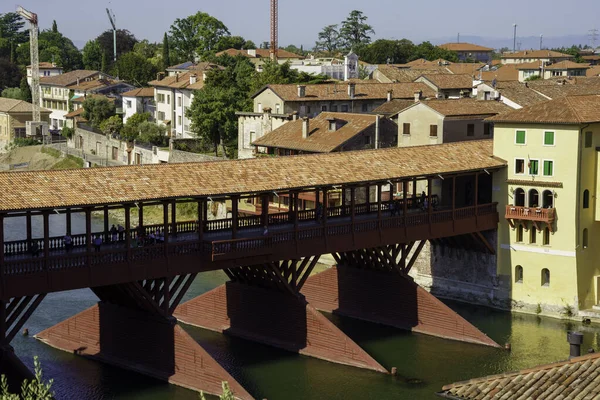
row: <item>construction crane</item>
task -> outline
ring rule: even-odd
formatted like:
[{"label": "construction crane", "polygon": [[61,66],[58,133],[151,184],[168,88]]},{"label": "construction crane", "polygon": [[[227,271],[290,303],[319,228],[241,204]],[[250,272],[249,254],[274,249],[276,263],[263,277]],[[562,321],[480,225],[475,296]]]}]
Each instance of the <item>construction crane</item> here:
[{"label": "construction crane", "polygon": [[109,20],[113,28],[113,32],[114,58],[114,62],[118,61],[117,60],[117,47],[116,42],[117,44],[116,33],[117,33],[116,26],[115,22],[116,18],[113,12],[107,8],[106,7],[106,11],[108,15]]},{"label": "construction crane", "polygon": [[278,0],[271,0],[271,44],[270,42],[271,47],[270,56],[272,61],[276,61],[278,53]]},{"label": "construction crane", "polygon": [[30,23],[30,53],[31,71],[32,75],[31,77],[32,107],[33,117],[32,121],[37,123],[41,122],[40,103],[40,86],[39,63],[38,36],[38,18],[37,14],[31,12],[18,5],[17,14]]}]

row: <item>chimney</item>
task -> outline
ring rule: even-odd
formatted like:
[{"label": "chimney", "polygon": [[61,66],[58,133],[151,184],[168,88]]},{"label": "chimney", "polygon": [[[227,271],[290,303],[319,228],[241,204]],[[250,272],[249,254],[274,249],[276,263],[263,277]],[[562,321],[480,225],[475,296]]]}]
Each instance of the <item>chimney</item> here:
[{"label": "chimney", "polygon": [[205,82],[207,77],[206,71],[203,71],[202,74],[202,81]]},{"label": "chimney", "polygon": [[356,84],[354,83],[349,83],[348,86],[348,94],[351,99],[354,99],[355,95]]},{"label": "chimney", "polygon": [[310,133],[309,128],[310,130],[309,118],[307,117],[303,117],[302,120],[302,137],[303,139],[307,139]]},{"label": "chimney", "polygon": [[76,83],[78,87],[80,84],[80,78],[78,77]]},{"label": "chimney", "polygon": [[179,73],[176,73],[175,76],[175,82],[179,82]]},{"label": "chimney", "polygon": [[264,109],[263,107],[263,112],[266,114],[271,114],[272,109],[269,107],[265,107]]},{"label": "chimney", "polygon": [[195,74],[191,74],[190,77],[190,85],[192,85],[196,83],[197,81],[197,75]]},{"label": "chimney", "polygon": [[256,49],[248,49],[247,51],[248,55],[253,56],[251,57],[256,57]]},{"label": "chimney", "polygon": [[302,98],[306,96],[306,86],[304,85],[298,85],[297,87],[298,97],[300,97]]},{"label": "chimney", "polygon": [[164,77],[165,73],[164,75],[164,72],[161,72],[157,73],[157,81],[161,81]]},{"label": "chimney", "polygon": [[379,147],[380,127],[380,120],[381,116],[380,115],[376,115],[375,126],[375,138],[374,149],[378,149]]},{"label": "chimney", "polygon": [[391,88],[389,91],[388,89],[387,96],[387,102],[390,102],[393,98],[393,91]]},{"label": "chimney", "polygon": [[581,346],[583,342],[583,334],[579,332],[575,332],[569,331],[567,334],[567,340],[570,345],[570,352],[569,359],[581,356]]},{"label": "chimney", "polygon": [[297,111],[293,111],[291,115],[292,116],[292,120],[295,121],[298,119],[298,113]]},{"label": "chimney", "polygon": [[415,91],[414,94],[414,99],[415,103],[420,101],[422,97],[422,92],[420,89],[419,91]]}]

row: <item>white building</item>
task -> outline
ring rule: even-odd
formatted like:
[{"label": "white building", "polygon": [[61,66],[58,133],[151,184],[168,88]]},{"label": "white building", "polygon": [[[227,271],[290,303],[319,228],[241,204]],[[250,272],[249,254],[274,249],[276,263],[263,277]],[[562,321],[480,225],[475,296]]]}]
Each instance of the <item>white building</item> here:
[{"label": "white building", "polygon": [[128,118],[135,114],[149,112],[154,120],[156,109],[154,99],[154,88],[144,88],[136,89],[123,93],[122,92],[123,119],[123,123],[127,122]]},{"label": "white building", "polygon": [[[40,78],[54,76],[59,75],[63,73],[63,68],[59,67],[52,63],[46,62],[39,62],[39,70]],[[32,83],[32,69],[30,64],[27,68],[27,81],[30,87]]]}]

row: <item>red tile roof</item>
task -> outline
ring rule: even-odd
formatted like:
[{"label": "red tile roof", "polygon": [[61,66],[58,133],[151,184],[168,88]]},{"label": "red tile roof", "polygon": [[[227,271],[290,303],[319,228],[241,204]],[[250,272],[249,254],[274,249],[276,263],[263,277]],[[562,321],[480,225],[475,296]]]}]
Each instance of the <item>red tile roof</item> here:
[{"label": "red tile roof", "polygon": [[512,110],[513,109],[500,102],[488,100],[480,100],[468,98],[461,99],[437,100],[427,100],[420,103],[430,108],[447,117],[468,116],[488,116],[495,115]]},{"label": "red tile roof", "polygon": [[[171,76],[167,76],[160,80],[154,80],[147,83],[151,86],[156,87],[164,87],[178,89],[198,90],[204,88],[204,83],[203,79],[202,74],[198,74],[194,72],[185,72],[187,73],[182,73]],[[190,78],[192,75],[196,75],[196,82],[193,84],[190,83]]]},{"label": "red tile roof", "polygon": [[[30,103],[22,100],[18,100],[9,98],[4,98],[0,97],[0,112],[7,113],[31,113],[33,105]],[[50,110],[44,108],[40,108],[41,113],[50,113]]]},{"label": "red tile roof", "polygon": [[89,78],[93,78],[101,73],[99,71],[85,70],[76,70],[58,75],[47,77],[40,77],[40,85],[45,85],[60,86],[65,87],[76,84],[78,79],[81,81]]},{"label": "red tile roof", "polygon": [[600,95],[586,95],[582,96],[568,96],[555,99],[525,107],[521,109],[511,111],[489,118],[488,121],[499,122],[543,124],[571,124],[576,125],[600,122]]},{"label": "red tile roof", "polygon": [[150,87],[151,88],[137,88],[127,92],[122,93],[121,96],[124,97],[154,97],[154,88]]},{"label": "red tile roof", "polygon": [[492,52],[494,49],[477,45],[476,44],[464,43],[448,43],[437,46],[446,50],[460,52]]},{"label": "red tile roof", "polygon": [[265,157],[257,159],[197,163],[169,164],[26,172],[0,172],[0,187],[19,189],[0,191],[0,211],[104,205],[128,202],[209,196],[213,197],[247,193],[254,194],[313,187],[317,185],[330,186],[346,183],[352,184],[474,171],[499,169],[506,167],[506,162],[493,157],[492,140],[482,140],[427,146],[341,152],[314,155],[279,157]]},{"label": "red tile roof", "polygon": [[546,50],[527,50],[514,53],[505,53],[500,57],[506,59],[532,59],[539,58],[543,59],[550,58],[567,58],[571,59],[575,56],[554,51]]},{"label": "red tile roof", "polygon": [[572,61],[566,60],[560,62],[552,64],[546,66],[545,69],[550,70],[576,69],[587,69],[591,66],[589,64],[581,63],[576,63]]},{"label": "red tile roof", "polygon": [[453,75],[431,74],[425,74],[421,76],[426,79],[440,89],[471,89],[473,86],[473,77],[469,75],[464,74],[460,75]]}]

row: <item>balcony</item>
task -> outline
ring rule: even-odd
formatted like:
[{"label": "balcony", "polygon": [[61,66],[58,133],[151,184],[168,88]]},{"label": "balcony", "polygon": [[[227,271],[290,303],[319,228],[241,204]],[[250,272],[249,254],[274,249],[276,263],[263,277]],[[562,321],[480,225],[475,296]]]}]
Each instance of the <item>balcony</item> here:
[{"label": "balcony", "polygon": [[556,213],[554,208],[548,208],[528,207],[508,205],[507,204],[505,216],[510,226],[514,228],[514,221],[529,221],[533,223],[539,231],[540,230],[539,223],[546,223],[551,232],[553,231],[553,224],[556,218]]}]

